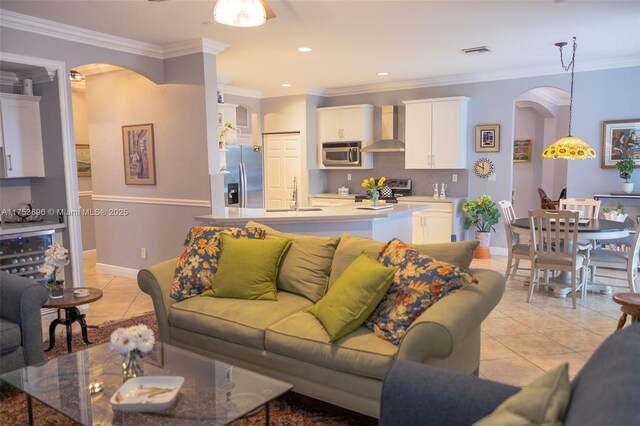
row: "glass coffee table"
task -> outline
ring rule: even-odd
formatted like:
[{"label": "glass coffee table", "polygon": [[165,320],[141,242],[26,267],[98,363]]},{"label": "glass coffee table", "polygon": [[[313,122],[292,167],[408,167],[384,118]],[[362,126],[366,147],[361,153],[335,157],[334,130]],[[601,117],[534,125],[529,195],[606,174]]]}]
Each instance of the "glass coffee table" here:
[{"label": "glass coffee table", "polygon": [[39,366],[30,366],[1,375],[0,379],[28,394],[27,408],[32,422],[30,398],[34,398],[82,425],[224,425],[240,418],[257,414],[264,406],[267,425],[269,421],[269,402],[290,390],[292,385],[170,345],[157,343],[155,350],[144,357],[144,376],[184,376],[184,382],[173,405],[162,411],[150,413],[114,411],[109,401],[123,383],[121,365],[124,358],[107,343],[55,358]]}]

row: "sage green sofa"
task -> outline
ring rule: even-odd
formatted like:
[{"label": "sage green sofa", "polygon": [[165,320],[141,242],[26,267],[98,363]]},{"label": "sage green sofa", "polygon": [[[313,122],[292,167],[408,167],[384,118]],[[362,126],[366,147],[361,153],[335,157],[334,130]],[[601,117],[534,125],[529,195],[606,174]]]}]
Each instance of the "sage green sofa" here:
[{"label": "sage green sofa", "polygon": [[[364,326],[332,344],[320,321],[310,314],[303,311],[314,303],[300,295],[278,290],[278,301],[267,301],[198,297],[177,301],[170,297],[170,289],[175,270],[177,259],[172,259],[140,271],[137,278],[140,289],[152,297],[158,323],[160,340],[235,365],[272,377],[292,383],[296,392],[375,417],[379,416],[382,381],[387,371],[395,360],[407,360],[441,367],[469,374],[477,374],[480,356],[480,325],[498,303],[504,291],[505,279],[502,274],[491,270],[469,269],[479,282],[443,298],[422,314],[411,326],[398,346],[381,339]],[[363,251],[376,255],[384,243],[345,234],[341,238],[332,261],[328,287],[352,260]],[[419,250],[440,260],[468,267],[477,243],[473,241],[415,246]]]}]

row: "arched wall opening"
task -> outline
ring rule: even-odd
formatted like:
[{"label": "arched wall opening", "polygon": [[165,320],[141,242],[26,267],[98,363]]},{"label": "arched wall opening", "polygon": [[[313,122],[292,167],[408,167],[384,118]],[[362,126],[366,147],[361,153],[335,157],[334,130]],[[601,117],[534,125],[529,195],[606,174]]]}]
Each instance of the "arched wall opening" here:
[{"label": "arched wall opening", "polygon": [[517,217],[526,217],[529,210],[540,208],[540,199],[537,188],[542,188],[550,198],[557,199],[562,189],[567,187],[567,160],[542,159],[541,155],[543,150],[561,137],[566,135],[568,122],[569,92],[553,87],[538,87],[527,91],[516,98],[514,108],[514,141],[512,161],[513,175],[512,188],[514,207]]}]

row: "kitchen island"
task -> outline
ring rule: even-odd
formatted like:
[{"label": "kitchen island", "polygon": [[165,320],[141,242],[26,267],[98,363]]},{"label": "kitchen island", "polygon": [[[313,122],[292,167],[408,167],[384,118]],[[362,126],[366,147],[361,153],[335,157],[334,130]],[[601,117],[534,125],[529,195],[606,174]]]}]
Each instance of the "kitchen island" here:
[{"label": "kitchen island", "polygon": [[315,209],[311,211],[271,211],[264,209],[226,207],[218,213],[195,217],[205,225],[220,226],[243,226],[249,221],[259,222],[280,231],[312,235],[327,236],[338,236],[345,232],[355,235],[371,238],[385,242],[395,237],[411,243],[412,233],[412,214],[417,211],[423,210],[429,206],[409,204],[395,204],[390,208],[376,210],[358,209],[355,204],[324,207]]}]

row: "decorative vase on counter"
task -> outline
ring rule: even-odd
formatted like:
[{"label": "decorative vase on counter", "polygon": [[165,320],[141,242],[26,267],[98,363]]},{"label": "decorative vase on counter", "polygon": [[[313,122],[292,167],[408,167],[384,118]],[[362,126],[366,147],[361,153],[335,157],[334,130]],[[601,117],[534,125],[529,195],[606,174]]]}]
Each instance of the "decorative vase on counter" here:
[{"label": "decorative vase on counter", "polygon": [[124,355],[124,359],[122,365],[122,372],[123,382],[129,379],[137,377],[142,377],[144,373],[142,357],[143,356],[141,350],[135,349]]},{"label": "decorative vase on counter", "polygon": [[633,193],[634,183],[633,183],[626,182],[622,184],[622,192],[627,193]]},{"label": "decorative vase on counter", "polygon": [[371,189],[370,200],[370,204],[371,206],[375,206],[378,205],[379,196],[379,192],[377,189],[373,189],[372,191]]}]

